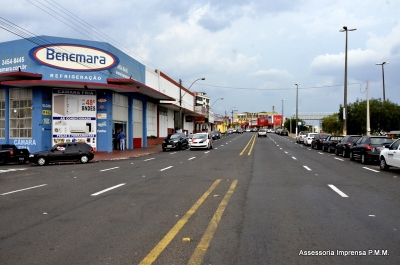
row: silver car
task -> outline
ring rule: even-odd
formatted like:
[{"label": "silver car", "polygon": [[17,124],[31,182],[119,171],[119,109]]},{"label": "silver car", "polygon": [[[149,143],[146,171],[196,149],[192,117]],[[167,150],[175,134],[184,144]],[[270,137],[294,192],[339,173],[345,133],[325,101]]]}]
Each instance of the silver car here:
[{"label": "silver car", "polygon": [[265,129],[260,129],[258,132],[258,137],[264,136],[262,137],[267,137],[267,130]]},{"label": "silver car", "polygon": [[303,144],[307,146],[310,145],[316,134],[317,133],[307,133],[303,141]]}]

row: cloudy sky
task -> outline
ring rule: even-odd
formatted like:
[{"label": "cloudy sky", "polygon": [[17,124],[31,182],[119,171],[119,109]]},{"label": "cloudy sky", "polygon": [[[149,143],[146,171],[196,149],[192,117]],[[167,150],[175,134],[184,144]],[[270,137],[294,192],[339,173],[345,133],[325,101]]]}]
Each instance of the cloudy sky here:
[{"label": "cloudy sky", "polygon": [[[205,77],[206,81],[197,81],[191,90],[206,92],[212,103],[219,98],[225,98],[214,103],[213,110],[222,114],[234,107],[240,112],[273,111],[282,112],[282,99],[285,116],[295,115],[296,106],[296,83],[300,83],[298,101],[299,113],[322,112],[337,112],[343,101],[345,33],[339,31],[344,26],[358,29],[348,33],[348,104],[358,99],[366,99],[366,81],[369,80],[370,98],[382,98],[382,67],[374,64],[386,61],[391,63],[384,66],[386,99],[400,105],[400,22],[400,0],[255,0],[211,0],[207,1],[171,0],[116,0],[112,1],[94,0],[13,0],[0,0],[0,17],[8,20],[36,35],[47,35],[109,42],[118,48],[128,51],[131,56],[154,69],[159,69],[175,80],[181,79],[187,88],[196,78]],[[20,38],[1,29],[0,42]]]}]

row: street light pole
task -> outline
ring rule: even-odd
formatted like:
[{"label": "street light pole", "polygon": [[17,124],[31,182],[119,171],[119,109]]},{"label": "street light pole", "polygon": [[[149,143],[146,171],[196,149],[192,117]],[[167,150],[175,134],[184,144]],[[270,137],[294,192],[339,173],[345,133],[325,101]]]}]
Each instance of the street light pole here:
[{"label": "street light pole", "polygon": [[281,126],[283,130],[284,126],[284,100],[286,99],[282,99],[282,126]]},{"label": "street light pole", "polygon": [[343,127],[343,135],[347,135],[347,60],[348,42],[348,31],[355,31],[356,29],[357,28],[349,29],[346,27],[348,26],[343,26],[343,29],[339,30],[341,32],[346,32],[345,49],[345,64],[344,83],[344,109],[343,118],[344,122]]},{"label": "street light pole", "polygon": [[[219,98],[217,99],[212,103],[208,109],[208,114],[209,120],[210,122],[210,111],[211,111],[214,104],[219,100],[223,100],[225,98]],[[214,126],[210,126],[212,127],[212,132],[214,130]],[[213,122],[212,124],[214,124]]]},{"label": "street light pole", "polygon": [[384,72],[384,66],[385,64],[389,64],[389,62],[383,62],[381,63],[376,63],[376,65],[381,65],[382,67],[382,75],[383,91],[383,103],[385,100],[385,87]]},{"label": "street light pole", "polygon": [[296,126],[296,137],[298,134],[298,86],[301,84],[295,84],[296,86],[296,124],[295,122]]},{"label": "street light pole", "polygon": [[[182,95],[182,81],[183,80],[179,79],[179,99],[180,97],[179,104],[179,120],[178,124],[179,128],[182,132],[184,132],[183,123],[184,125],[182,114],[182,99],[186,92]],[[190,90],[191,87],[196,81],[201,80],[205,80],[205,78],[203,77],[201,78],[197,78],[199,79],[194,80],[187,90]]]}]

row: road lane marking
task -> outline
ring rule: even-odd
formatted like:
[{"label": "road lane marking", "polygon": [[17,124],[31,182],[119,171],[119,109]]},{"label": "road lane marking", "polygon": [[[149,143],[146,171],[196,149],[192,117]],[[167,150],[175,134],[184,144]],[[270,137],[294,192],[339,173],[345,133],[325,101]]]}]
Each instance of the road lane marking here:
[{"label": "road lane marking", "polygon": [[[254,146],[254,145],[256,138],[255,134],[253,134],[249,141],[246,145],[242,151],[239,155],[241,155],[247,150],[249,150],[248,153],[249,156],[251,152]],[[250,147],[249,148],[249,149],[246,148]]]},{"label": "road lane marking", "polygon": [[151,158],[144,160],[145,161],[149,161],[154,159],[156,158]]},{"label": "road lane marking", "polygon": [[209,153],[211,151],[205,151],[207,152],[203,152],[205,153]]},{"label": "road lane marking", "polygon": [[231,196],[233,193],[237,184],[238,180],[234,180],[230,187],[228,191],[219,205],[214,215],[211,220],[207,229],[196,248],[193,254],[187,264],[190,265],[194,265],[201,264],[204,256],[209,246],[211,241],[220,221]]},{"label": "road lane marking", "polygon": [[18,192],[27,190],[36,188],[40,187],[45,186],[48,184],[43,184],[41,185],[35,186],[23,189],[13,191],[1,194],[0,195],[5,195]]},{"label": "road lane marking", "polygon": [[297,158],[296,157],[292,157],[292,159],[297,160]]},{"label": "road lane marking", "polygon": [[348,197],[347,195],[338,189],[338,188],[331,184],[328,184],[329,187],[343,197]]},{"label": "road lane marking", "polygon": [[284,153],[288,154],[287,150],[286,152],[285,150]]},{"label": "road lane marking", "polygon": [[192,160],[196,158],[197,157],[192,157],[187,160]]},{"label": "road lane marking", "polygon": [[119,184],[117,185],[106,189],[93,194],[90,195],[92,196],[96,196],[98,195],[106,192],[119,187],[124,185],[127,183],[121,183],[123,184]]},{"label": "road lane marking", "polygon": [[170,154],[170,155],[175,154],[177,153],[175,152],[171,153]]},{"label": "road lane marking", "polygon": [[334,157],[334,159],[340,160],[341,161],[345,161],[343,159]]},{"label": "road lane marking", "polygon": [[167,167],[159,170],[162,171],[172,168],[174,166],[169,166]]},{"label": "road lane marking", "polygon": [[192,216],[198,209],[207,198],[211,192],[215,189],[218,184],[220,183],[221,179],[217,179],[212,185],[200,198],[186,213],[171,229],[164,237],[150,252],[138,265],[149,265],[153,263],[175,237]]},{"label": "road lane marking", "polygon": [[115,169],[118,169],[120,167],[114,167],[112,168],[111,168],[100,170],[102,172],[103,171],[107,171]]},{"label": "road lane marking", "polygon": [[309,171],[310,171],[312,170],[308,167],[306,166],[302,166]]},{"label": "road lane marking", "polygon": [[371,169],[367,167],[362,167],[365,169],[375,172],[381,172],[373,169]]},{"label": "road lane marking", "polygon": [[15,171],[26,170],[26,168],[23,168],[19,169],[10,169],[0,170],[0,173],[12,172]]},{"label": "road lane marking", "polygon": [[317,152],[322,155],[324,154],[322,152]]}]

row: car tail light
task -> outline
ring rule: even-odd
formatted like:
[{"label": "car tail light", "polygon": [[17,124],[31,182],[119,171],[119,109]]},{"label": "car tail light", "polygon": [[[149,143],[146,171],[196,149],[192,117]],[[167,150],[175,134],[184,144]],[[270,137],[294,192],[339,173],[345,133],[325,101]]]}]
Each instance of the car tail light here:
[{"label": "car tail light", "polygon": [[94,149],[92,148],[90,148],[90,153],[94,153]]},{"label": "car tail light", "polygon": [[366,148],[364,149],[371,151],[373,150],[373,147],[368,145],[364,147]]},{"label": "car tail light", "polygon": [[10,150],[10,156],[13,156],[14,154],[14,150]]},{"label": "car tail light", "polygon": [[351,146],[352,144],[352,142],[346,142],[346,145]]}]

